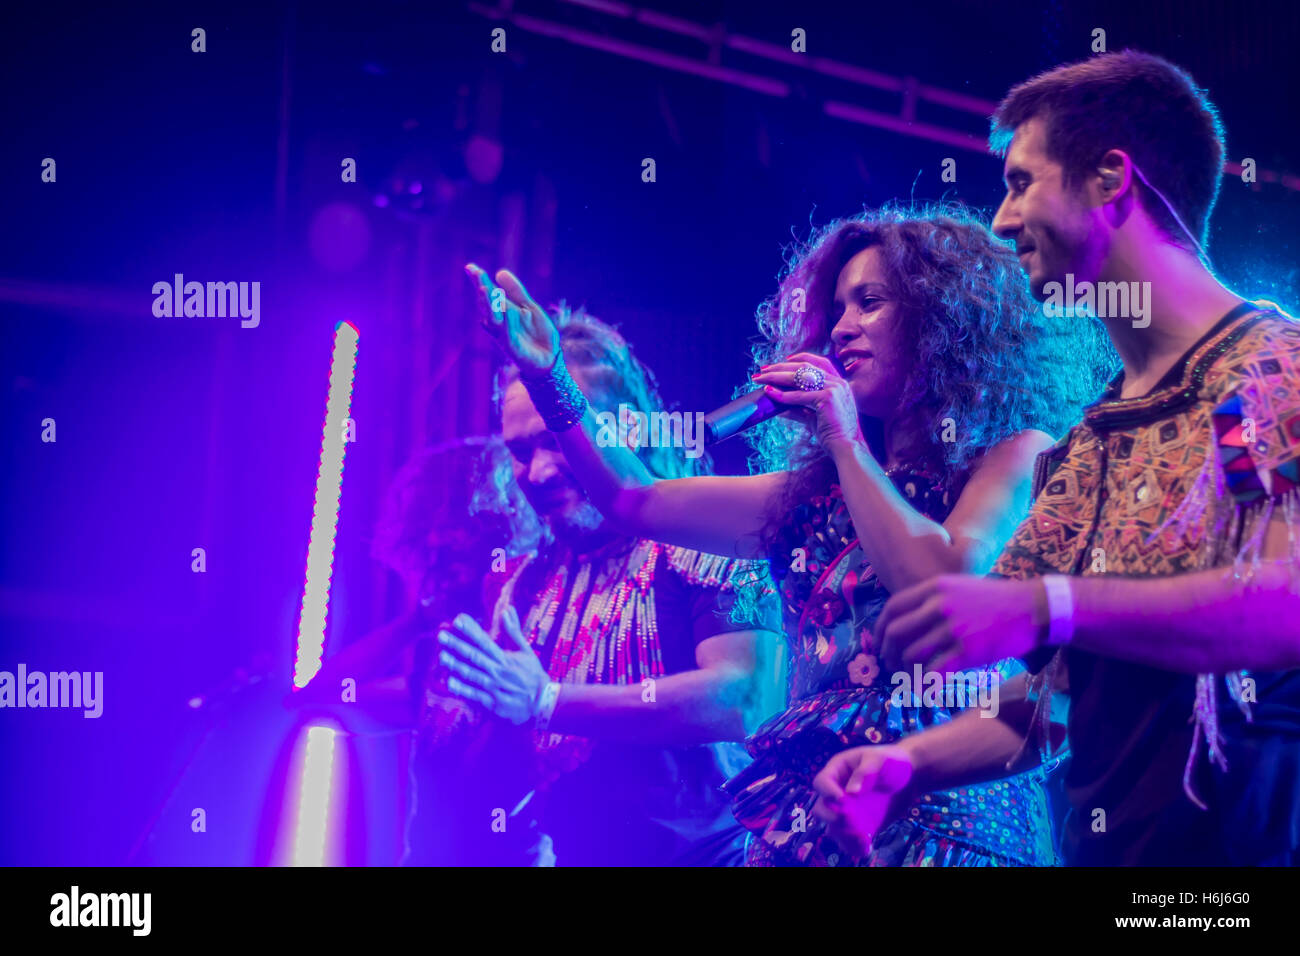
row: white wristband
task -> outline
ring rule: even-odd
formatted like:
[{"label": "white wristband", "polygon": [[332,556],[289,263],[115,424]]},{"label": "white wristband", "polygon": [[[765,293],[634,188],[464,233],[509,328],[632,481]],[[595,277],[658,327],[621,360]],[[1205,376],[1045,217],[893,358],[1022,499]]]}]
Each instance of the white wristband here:
[{"label": "white wristband", "polygon": [[1051,574],[1041,577],[1046,595],[1049,619],[1046,646],[1057,647],[1068,644],[1072,640],[1074,633],[1074,600],[1069,576],[1056,574]]},{"label": "white wristband", "polygon": [[535,727],[538,733],[542,734],[546,733],[558,701],[561,684],[550,680],[540,692],[537,714],[535,720]]}]

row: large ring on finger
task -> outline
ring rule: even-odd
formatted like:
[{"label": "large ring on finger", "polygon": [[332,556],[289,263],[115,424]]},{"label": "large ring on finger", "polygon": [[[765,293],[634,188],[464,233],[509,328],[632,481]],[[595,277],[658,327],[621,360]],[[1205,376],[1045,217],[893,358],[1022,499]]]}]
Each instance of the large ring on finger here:
[{"label": "large ring on finger", "polygon": [[802,391],[819,391],[825,386],[825,376],[822,370],[808,364],[804,364],[794,372],[794,384]]}]

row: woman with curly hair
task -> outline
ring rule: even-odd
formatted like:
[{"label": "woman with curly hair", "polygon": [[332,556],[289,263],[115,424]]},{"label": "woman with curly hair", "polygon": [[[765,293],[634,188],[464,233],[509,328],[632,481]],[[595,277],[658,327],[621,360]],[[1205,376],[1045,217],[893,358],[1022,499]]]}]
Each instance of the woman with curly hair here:
[{"label": "woman with curly hair", "polygon": [[[710,552],[768,559],[783,602],[791,659],[787,709],[769,720],[746,742],[754,762],[726,785],[737,817],[751,832],[746,861],[753,865],[1049,865],[1056,860],[1041,775],[1023,775],[980,787],[923,796],[904,820],[880,834],[865,857],[852,856],[836,845],[814,813],[813,777],[831,755],[849,746],[890,743],[953,717],[952,687],[981,687],[981,705],[997,682],[1004,701],[1022,693],[1014,661],[976,675],[945,675],[948,695],[900,693],[901,676],[882,673],[872,627],[890,593],[942,573],[986,572],[1027,509],[1035,460],[1099,393],[1115,363],[1103,330],[1094,321],[1068,323],[1044,319],[1012,251],[960,208],[882,209],[831,223],[793,253],[775,296],[760,308],[754,380],[791,412],[756,429],[756,474],[654,480],[628,451],[599,440],[596,420],[565,371],[552,322],[509,272],[498,273],[507,302],[484,323],[519,364],[532,397],[598,508],[628,531]],[[490,302],[497,289],[481,269],[469,268]],[[752,582],[739,592],[755,597],[760,585]]]}]

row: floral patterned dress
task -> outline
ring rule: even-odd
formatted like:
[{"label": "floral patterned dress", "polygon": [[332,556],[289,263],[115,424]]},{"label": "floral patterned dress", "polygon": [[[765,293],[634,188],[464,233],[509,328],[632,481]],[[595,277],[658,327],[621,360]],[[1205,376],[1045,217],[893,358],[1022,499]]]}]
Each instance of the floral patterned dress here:
[{"label": "floral patterned dress", "polygon": [[[745,743],[754,761],[725,785],[738,820],[749,830],[746,865],[878,865],[947,866],[1056,865],[1049,814],[1040,770],[988,784],[923,795],[906,817],[878,833],[869,858],[854,858],[836,844],[812,810],[817,797],[811,781],[833,754],[853,746],[894,743],[903,737],[951,720],[957,708],[913,704],[914,698],[897,694],[888,674],[883,673],[872,628],[889,596],[862,554],[840,488],[833,486],[830,493],[797,507],[772,550],[772,571],[780,589],[791,653],[787,710],[769,720]],[[950,512],[949,497],[932,478],[914,473],[889,474],[901,494],[920,512],[939,522]],[[1001,681],[1023,668],[1010,660],[990,669],[985,679]]]}]

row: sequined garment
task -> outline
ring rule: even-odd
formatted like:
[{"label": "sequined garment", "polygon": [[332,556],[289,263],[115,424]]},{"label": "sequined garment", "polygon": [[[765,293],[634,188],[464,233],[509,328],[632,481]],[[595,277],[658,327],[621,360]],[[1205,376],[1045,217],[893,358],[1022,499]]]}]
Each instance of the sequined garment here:
[{"label": "sequined garment", "polygon": [[[1024,775],[990,784],[924,795],[910,810],[908,818],[881,831],[868,859],[851,858],[829,836],[812,810],[816,797],[810,783],[831,756],[845,748],[870,744],[887,744],[952,719],[954,709],[892,700],[894,685],[882,670],[872,629],[889,596],[862,553],[839,488],[798,507],[772,550],[773,574],[779,584],[791,649],[789,709],[766,722],[746,743],[754,762],[726,784],[737,819],[750,830],[747,865],[888,865],[949,866],[1054,865],[1048,810],[1040,774]],[[943,520],[951,504],[932,478],[900,472],[890,478],[913,507],[935,520]],[[1006,661],[986,676],[999,681],[1022,668]]]},{"label": "sequined garment", "polygon": [[[1059,444],[1039,458],[1035,504],[994,567],[994,573],[1021,579],[1051,573],[1140,577],[1168,576],[1225,566],[1244,582],[1258,563],[1265,527],[1278,514],[1294,528],[1300,509],[1300,325],[1276,312],[1245,304],[1220,320],[1148,396],[1120,400],[1118,380]],[[1172,826],[1175,813],[1202,814],[1209,800],[1198,791],[1219,786],[1208,768],[1227,769],[1220,721],[1250,722],[1251,706],[1240,693],[1245,674],[1184,676],[1072,650],[1059,652],[1050,667],[1068,666],[1072,699],[1070,734],[1074,759],[1066,784],[1073,806],[1107,810],[1110,834],[1130,821],[1134,831],[1110,842],[1134,844]],[[1066,831],[1080,847],[1104,843],[1083,821],[1072,820]],[[1033,688],[1044,711],[1052,684],[1040,675]],[[1300,538],[1293,530],[1290,544],[1293,568],[1300,567]],[[1177,852],[1176,834],[1170,834],[1164,854]],[[1173,761],[1181,761],[1181,781]]]},{"label": "sequined garment", "polygon": [[[548,678],[562,684],[593,684],[636,685],[665,676],[656,605],[655,575],[662,556],[682,579],[694,585],[723,589],[730,588],[733,561],[724,557],[641,539],[600,554],[599,559],[556,563],[541,593],[535,596],[522,622],[523,635],[539,650],[547,644],[558,619],[560,631],[548,659]],[[573,769],[590,755],[593,742],[588,738],[550,733],[537,735],[536,746],[545,768],[544,779]],[[489,632],[495,640],[502,634],[501,615],[515,600],[515,586],[535,556],[529,555],[516,563],[493,605]],[[561,597],[568,592],[569,599],[561,617]],[[566,587],[572,570],[573,587]]]},{"label": "sequined garment", "polygon": [[[414,813],[408,827],[409,860],[439,865],[682,866],[736,864],[743,845],[743,831],[732,818],[721,784],[745,762],[744,749],[735,743],[671,746],[620,739],[591,739],[514,726],[456,702],[454,711],[431,688],[439,685],[436,675],[427,680],[421,724],[412,757],[412,780]],[[619,538],[581,555],[562,545],[542,554],[514,557],[484,580],[485,630],[507,650],[513,646],[504,629],[503,614],[511,606],[520,614],[522,629],[550,678],[567,686],[576,684],[635,687],[646,704],[653,703],[655,680],[697,669],[697,645],[717,635],[752,629],[776,631],[780,625],[775,599],[765,601],[746,621],[732,620],[733,574],[744,562],[642,539]],[[513,808],[504,835],[479,824],[501,808]]]}]

